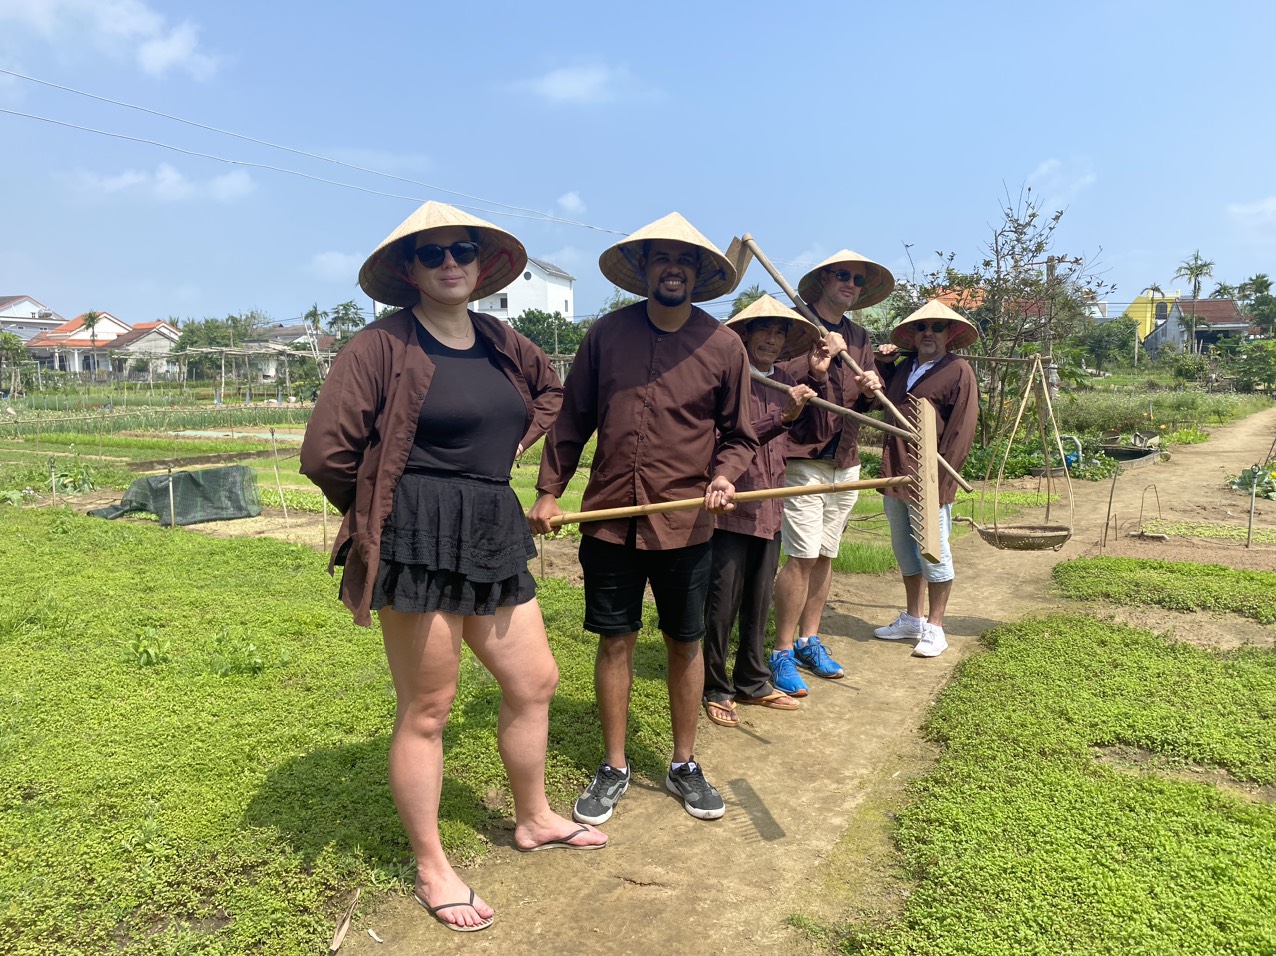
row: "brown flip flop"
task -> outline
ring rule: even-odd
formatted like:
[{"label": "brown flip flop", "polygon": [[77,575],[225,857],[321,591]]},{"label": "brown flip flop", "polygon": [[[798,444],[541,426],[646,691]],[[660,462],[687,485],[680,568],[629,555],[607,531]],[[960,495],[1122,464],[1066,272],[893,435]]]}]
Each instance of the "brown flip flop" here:
[{"label": "brown flip flop", "polygon": [[777,690],[769,694],[758,697],[738,697],[737,702],[741,704],[760,706],[781,710],[792,711],[800,708],[800,702],[793,697]]},{"label": "brown flip flop", "polygon": [[715,701],[707,700],[703,702],[704,712],[710,721],[721,726],[732,727],[738,727],[739,720],[734,701]]}]

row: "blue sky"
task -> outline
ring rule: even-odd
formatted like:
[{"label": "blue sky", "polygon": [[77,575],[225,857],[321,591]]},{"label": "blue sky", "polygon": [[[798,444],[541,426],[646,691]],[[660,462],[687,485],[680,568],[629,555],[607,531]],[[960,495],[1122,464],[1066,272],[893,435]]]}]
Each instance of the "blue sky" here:
[{"label": "blue sky", "polygon": [[[375,175],[186,125],[0,73],[1,176],[0,296],[27,294],[69,317],[90,309],[110,311],[130,323],[262,309],[279,322],[353,298],[368,308],[355,280],[362,259],[422,200],[463,204],[519,236],[531,252],[575,274],[577,314],[593,313],[612,291],[596,268],[599,253],[624,234],[677,208],[719,245],[748,230],[794,282],[812,263],[848,246],[908,276],[907,243],[920,268],[934,250],[956,251],[959,267],[973,264],[1006,195],[1029,184],[1047,209],[1066,207],[1057,252],[1094,258],[1123,303],[1154,281],[1169,291],[1176,265],[1195,250],[1216,262],[1215,279],[1236,283],[1258,272],[1276,273],[1276,158],[1271,51],[1276,5],[1250,2],[907,3],[553,4],[345,3],[285,0],[184,4],[155,0],[0,0],[0,68],[393,176]],[[27,113],[258,166],[237,165],[16,116]],[[775,286],[755,263],[744,282]]]}]

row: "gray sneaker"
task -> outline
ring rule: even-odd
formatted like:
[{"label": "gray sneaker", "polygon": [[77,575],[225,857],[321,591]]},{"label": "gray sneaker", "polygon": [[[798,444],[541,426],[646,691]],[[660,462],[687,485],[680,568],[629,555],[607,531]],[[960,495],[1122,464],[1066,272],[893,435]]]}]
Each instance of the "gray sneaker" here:
[{"label": "gray sneaker", "polygon": [[573,818],[576,822],[594,825],[605,823],[612,815],[616,804],[629,787],[631,776],[631,768],[627,765],[624,771],[617,771],[604,762],[600,767],[591,783],[575,802],[573,809]]},{"label": "gray sneaker", "polygon": [[705,779],[701,767],[693,759],[677,770],[671,768],[665,782],[667,790],[683,798],[684,807],[693,817],[706,820],[720,819],[725,814],[725,804],[718,791]]}]

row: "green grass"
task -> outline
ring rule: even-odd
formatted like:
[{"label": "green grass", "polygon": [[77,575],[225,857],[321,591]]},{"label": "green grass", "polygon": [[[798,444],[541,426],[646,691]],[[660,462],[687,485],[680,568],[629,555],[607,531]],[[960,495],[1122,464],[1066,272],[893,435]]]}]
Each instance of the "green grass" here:
[{"label": "green grass", "polygon": [[[337,913],[356,885],[365,887],[365,906],[411,879],[411,855],[385,785],[386,753],[395,705],[378,633],[353,626],[325,570],[326,557],[303,547],[265,539],[225,540],[148,525],[105,522],[66,510],[0,509],[0,575],[0,811],[0,951],[7,954],[168,952],[306,954],[322,950]],[[441,814],[442,839],[455,862],[475,859],[510,824],[506,783],[494,742],[499,695],[491,676],[467,654],[445,741],[447,760]],[[548,788],[554,805],[565,808],[595,768],[600,750],[592,680],[596,640],[582,632],[582,594],[561,581],[542,584],[542,605],[563,679],[551,710]],[[664,649],[657,639],[638,644],[630,751],[638,772],[657,777],[671,743],[664,686]]]},{"label": "green grass", "polygon": [[[1171,521],[1163,519],[1150,519],[1142,525],[1144,531],[1163,534],[1173,537],[1196,537],[1240,542],[1244,542],[1250,536],[1249,529],[1244,525],[1213,524],[1185,521]],[[1259,544],[1276,544],[1276,529],[1270,528],[1254,527],[1252,534],[1252,542]]]},{"label": "green grass", "polygon": [[1076,559],[1056,565],[1053,572],[1056,585],[1068,597],[1084,600],[1101,599],[1127,606],[1157,606],[1180,612],[1207,610],[1231,612],[1266,624],[1276,624],[1276,572],[1241,571],[1215,565],[1183,563],[1124,558],[1101,557]]},{"label": "green grass", "polygon": [[[914,788],[915,802],[899,816],[898,842],[914,888],[898,920],[854,920],[841,928],[842,952],[867,954],[1244,954],[1270,954],[1276,946],[1276,808],[1181,770],[1200,766],[1230,781],[1271,785],[1276,778],[1276,654],[1251,649],[1222,657],[1142,631],[1072,616],[1057,616],[998,628],[984,637],[991,652],[968,660],[929,716],[924,731],[945,748],[937,768]],[[1115,747],[1149,758],[1143,763],[1096,759]]]}]

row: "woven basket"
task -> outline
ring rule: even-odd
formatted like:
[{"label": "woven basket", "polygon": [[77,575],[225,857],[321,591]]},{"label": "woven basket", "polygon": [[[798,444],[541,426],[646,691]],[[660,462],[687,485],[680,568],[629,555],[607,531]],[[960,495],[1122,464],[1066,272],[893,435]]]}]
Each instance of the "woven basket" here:
[{"label": "woven basket", "polygon": [[970,521],[984,541],[1000,549],[1020,551],[1059,550],[1070,538],[1072,533],[1070,528],[1065,526],[1016,526],[982,527]]}]

